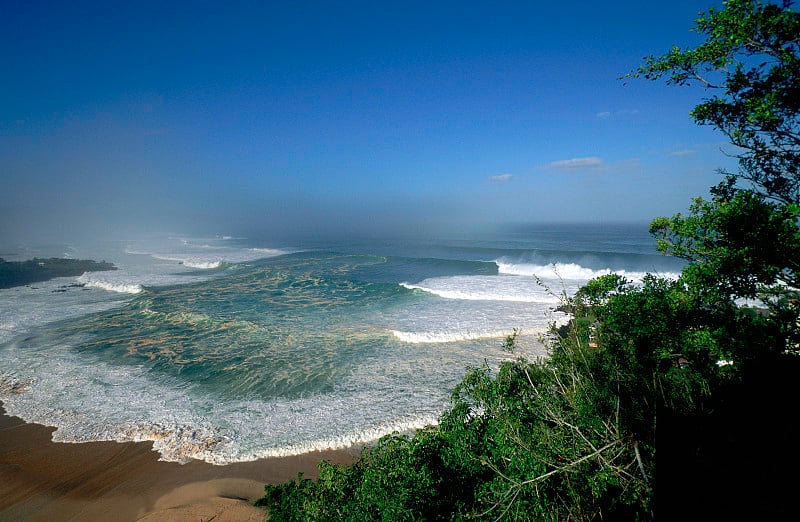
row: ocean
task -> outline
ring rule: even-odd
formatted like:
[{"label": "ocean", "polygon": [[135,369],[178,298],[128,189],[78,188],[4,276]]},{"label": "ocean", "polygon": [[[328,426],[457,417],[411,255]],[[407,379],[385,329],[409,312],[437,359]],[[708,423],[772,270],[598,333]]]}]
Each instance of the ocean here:
[{"label": "ocean", "polygon": [[[406,432],[434,423],[448,403],[449,394],[469,368],[517,357],[544,357],[548,325],[568,320],[557,308],[563,295],[570,295],[593,276],[616,272],[638,281],[647,271],[670,277],[680,271],[681,262],[657,254],[646,225],[514,225],[487,232],[422,238],[300,239],[276,244],[262,237],[172,235],[147,239],[41,245],[33,243],[1,245],[0,256],[10,261],[51,256],[111,261],[120,269],[0,290],[0,398],[9,414],[56,428],[54,441],[151,441],[163,460],[185,462],[192,458],[222,464],[365,444],[393,431]],[[501,349],[503,338],[518,330],[519,354],[508,354]]]}]

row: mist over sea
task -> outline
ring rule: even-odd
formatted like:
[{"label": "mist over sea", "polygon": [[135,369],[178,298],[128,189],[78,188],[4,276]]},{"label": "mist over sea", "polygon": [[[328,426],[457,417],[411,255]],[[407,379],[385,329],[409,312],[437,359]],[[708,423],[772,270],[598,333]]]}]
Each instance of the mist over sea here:
[{"label": "mist over sea", "polygon": [[447,404],[449,393],[468,367],[515,357],[501,351],[502,338],[519,329],[520,353],[532,357],[547,355],[540,341],[550,323],[567,320],[557,309],[561,293],[571,294],[592,277],[614,271],[635,280],[650,271],[667,276],[679,273],[681,263],[658,255],[645,225],[518,225],[482,234],[462,234],[436,238],[298,239],[277,244],[268,237],[174,235],[148,239],[42,245],[32,243],[1,245],[0,257],[11,260],[56,256],[111,261],[118,271],[89,273],[0,291],[0,398],[9,414],[57,428],[53,438],[59,442],[152,440],[164,460],[183,461],[193,458],[219,464],[347,446],[372,441],[392,431],[406,431],[433,423]]}]

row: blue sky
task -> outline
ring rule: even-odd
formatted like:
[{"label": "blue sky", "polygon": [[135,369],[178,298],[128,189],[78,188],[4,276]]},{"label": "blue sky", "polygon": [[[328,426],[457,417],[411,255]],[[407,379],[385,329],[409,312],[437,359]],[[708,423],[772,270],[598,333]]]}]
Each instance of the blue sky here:
[{"label": "blue sky", "polygon": [[635,68],[645,55],[660,54],[673,45],[697,45],[699,36],[689,31],[698,13],[713,3],[677,1],[661,5],[626,2],[281,2],[37,2],[5,1],[0,24],[0,153],[2,234],[75,233],[80,230],[109,234],[190,229],[214,233],[259,230],[276,235],[331,230],[382,233],[538,221],[642,221],[681,210],[718,180],[713,169],[731,163],[721,152],[723,136],[693,123],[687,113],[704,96],[700,90],[618,77]]}]

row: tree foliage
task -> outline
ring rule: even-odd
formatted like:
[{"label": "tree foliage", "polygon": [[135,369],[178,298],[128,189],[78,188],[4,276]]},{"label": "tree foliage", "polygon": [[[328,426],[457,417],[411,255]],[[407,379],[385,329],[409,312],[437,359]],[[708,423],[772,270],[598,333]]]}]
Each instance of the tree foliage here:
[{"label": "tree foliage", "polygon": [[785,1],[780,5],[749,0],[726,0],[723,9],[710,9],[696,21],[695,31],[705,36],[705,42],[693,49],[673,48],[661,57],[645,57],[645,62],[632,76],[642,76],[651,80],[666,77],[668,83],[683,85],[700,84],[711,94],[690,113],[698,124],[712,126],[722,132],[739,151],[735,154],[740,160],[740,171],[729,175],[751,182],[759,194],[782,203],[800,203],[800,101],[798,81],[800,77],[800,15],[792,9],[792,2]]},{"label": "tree foliage", "polygon": [[[794,483],[782,478],[800,465],[793,398],[800,371],[800,358],[791,354],[798,341],[800,302],[800,180],[799,61],[800,18],[788,2],[778,5],[746,0],[728,0],[720,10],[712,9],[698,19],[695,27],[707,40],[694,50],[674,48],[663,56],[650,58],[632,75],[683,85],[698,83],[713,94],[691,112],[697,123],[720,129],[736,148],[740,168],[711,189],[711,199],[696,198],[687,214],[653,220],[651,228],[661,251],[690,261],[676,281],[646,275],[640,285],[614,274],[592,280],[561,306],[574,316],[567,327],[553,330],[549,358],[533,361],[518,359],[494,368],[472,368],[454,391],[438,425],[421,430],[412,437],[392,434],[375,443],[353,466],[320,465],[320,478],[267,487],[261,504],[270,507],[271,520],[605,520],[788,518]],[[769,309],[741,306],[740,298],[757,299]],[[514,352],[516,333],[505,340],[502,348]]]},{"label": "tree foliage", "polygon": [[[675,505],[667,492],[676,474],[691,473],[698,461],[708,462],[709,451],[698,442],[697,430],[710,425],[734,441],[738,434],[727,417],[711,422],[731,389],[740,389],[749,360],[764,360],[781,337],[773,319],[748,308],[703,309],[697,296],[682,282],[647,276],[641,285],[619,284],[623,279],[606,277],[580,290],[596,297],[598,286],[606,288],[597,304],[578,303],[580,296],[567,303],[574,311],[574,321],[552,340],[550,357],[532,362],[522,358],[502,364],[496,371],[485,365],[471,370],[452,393],[450,407],[441,415],[438,425],[421,430],[412,437],[395,434],[383,438],[350,467],[323,463],[318,481],[300,478],[294,483],[268,487],[261,504],[269,507],[272,521],[341,520],[649,520]],[[597,346],[591,346],[581,320],[589,318],[599,324]],[[660,465],[657,450],[676,455],[667,465]],[[504,342],[505,349],[514,349],[514,335]],[[736,366],[718,363],[736,360]]]},{"label": "tree foliage", "polygon": [[368,448],[354,465],[341,467],[323,463],[317,482],[301,478],[290,484],[266,487],[266,495],[260,502],[270,508],[271,521],[332,520],[592,520],[601,515],[629,519],[646,518],[651,492],[645,473],[652,472],[652,460],[644,462],[636,453],[650,455],[647,443],[640,446],[627,432],[614,397],[597,398],[595,381],[606,377],[593,374],[599,364],[574,334],[559,340],[560,351],[551,358],[532,362],[521,359],[501,365],[496,371],[484,366],[470,370],[452,394],[450,408],[441,416],[439,425],[421,430],[412,437],[395,434],[382,438],[374,447]]},{"label": "tree foliage", "polygon": [[111,263],[86,260],[55,258],[36,258],[24,261],[7,261],[0,257],[0,289],[26,285],[33,283],[45,281],[59,277],[79,276],[85,272],[117,270],[115,266]]},{"label": "tree foliage", "polygon": [[[696,21],[696,30],[707,38],[695,49],[673,48],[663,56],[646,58],[643,66],[629,76],[642,76],[651,80],[666,77],[668,83],[683,85],[700,84],[710,95],[690,113],[698,124],[712,126],[723,133],[733,145],[739,168],[736,172],[722,171],[723,181],[711,190],[711,199],[696,198],[687,215],[678,214],[670,218],[661,217],[651,223],[651,232],[658,238],[658,248],[664,253],[681,257],[692,262],[685,274],[686,280],[714,301],[741,298],[757,299],[772,308],[774,313],[788,317],[800,313],[800,137],[800,16],[787,1],[780,5],[747,0],[728,0],[721,10],[711,9]],[[786,324],[788,347],[796,345],[800,336],[799,328]]]}]

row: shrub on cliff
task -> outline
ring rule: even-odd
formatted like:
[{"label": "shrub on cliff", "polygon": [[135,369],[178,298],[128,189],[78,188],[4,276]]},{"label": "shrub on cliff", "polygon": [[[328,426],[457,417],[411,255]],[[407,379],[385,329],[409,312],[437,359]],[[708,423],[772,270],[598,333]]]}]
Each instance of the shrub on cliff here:
[{"label": "shrub on cliff", "polygon": [[[352,467],[322,466],[320,479],[267,487],[261,503],[270,507],[272,520],[536,520],[786,518],[791,510],[792,482],[786,479],[800,464],[800,453],[793,448],[800,433],[794,421],[794,384],[800,376],[800,360],[796,355],[800,334],[800,71],[800,17],[788,1],[780,5],[744,0],[728,0],[720,10],[712,9],[697,20],[696,30],[708,38],[697,49],[673,49],[662,57],[650,58],[632,76],[663,78],[680,85],[699,83],[714,93],[691,113],[699,124],[712,125],[727,135],[738,151],[739,171],[722,173],[725,179],[711,190],[711,200],[696,199],[688,214],[656,219],[650,226],[661,251],[690,261],[677,282],[647,276],[639,286],[613,275],[591,281],[563,306],[574,314],[573,321],[554,338],[548,360],[507,362],[495,371],[485,366],[471,370],[453,393],[451,404],[437,425],[410,437],[387,435]],[[740,306],[741,297],[758,301],[761,310]]]}]

